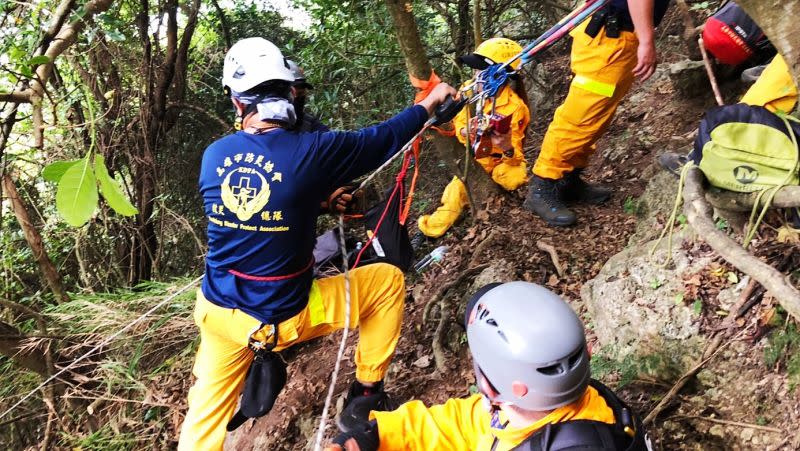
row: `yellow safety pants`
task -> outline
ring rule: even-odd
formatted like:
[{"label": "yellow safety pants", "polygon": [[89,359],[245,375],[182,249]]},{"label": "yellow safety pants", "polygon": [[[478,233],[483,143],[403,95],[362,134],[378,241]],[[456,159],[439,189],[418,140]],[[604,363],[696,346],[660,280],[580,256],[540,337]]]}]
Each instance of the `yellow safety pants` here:
[{"label": "yellow safety pants", "polygon": [[769,65],[767,66],[762,74],[741,99],[741,103],[757,106],[763,106],[772,111],[781,111],[787,113],[791,113],[794,109],[797,102],[798,95],[798,91],[795,85],[788,67],[784,59],[781,55],[777,55]]},{"label": "yellow safety pants", "polygon": [[588,21],[572,32],[571,69],[575,75],[564,103],[558,108],[544,138],[541,150],[532,171],[537,176],[550,179],[561,179],[564,174],[588,166],[588,160],[595,148],[595,143],[603,134],[610,123],[619,104],[632,85],[634,78],[632,71],[637,63],[638,40],[633,32],[622,31],[619,38],[608,38],[603,30],[593,39],[584,32]]},{"label": "yellow safety pants", "polygon": [[[221,307],[207,301],[198,289],[194,319],[200,330],[201,339],[193,369],[196,380],[188,395],[189,408],[181,430],[178,449],[183,451],[190,450],[212,451],[222,450],[227,424],[236,409],[247,371],[253,358],[253,353],[247,346],[250,333],[260,325],[260,321],[239,310]],[[379,263],[356,268],[350,272],[351,298],[350,328],[360,327],[360,337],[355,356],[356,378],[363,382],[376,382],[383,379],[389,366],[400,334],[405,294],[404,276],[400,270],[389,264]],[[309,299],[309,304],[302,312],[278,325],[278,342],[275,350],[279,351],[298,343],[329,334],[344,327],[345,315],[345,288],[343,275],[316,280]],[[271,341],[265,328],[252,335],[259,341]]]}]

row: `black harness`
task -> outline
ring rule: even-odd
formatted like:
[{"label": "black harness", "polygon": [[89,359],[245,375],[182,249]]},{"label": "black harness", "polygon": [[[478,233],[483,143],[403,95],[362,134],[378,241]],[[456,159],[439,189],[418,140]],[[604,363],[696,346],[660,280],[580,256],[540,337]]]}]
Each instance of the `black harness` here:
[{"label": "black harness", "polygon": [[[631,409],[608,388],[597,380],[591,380],[589,385],[596,389],[613,411],[616,423],[612,424],[589,420],[578,420],[549,424],[530,436],[511,450],[516,451],[644,451],[648,450],[642,425],[639,419],[635,417]],[[499,442],[496,437],[491,449],[495,450]]]}]

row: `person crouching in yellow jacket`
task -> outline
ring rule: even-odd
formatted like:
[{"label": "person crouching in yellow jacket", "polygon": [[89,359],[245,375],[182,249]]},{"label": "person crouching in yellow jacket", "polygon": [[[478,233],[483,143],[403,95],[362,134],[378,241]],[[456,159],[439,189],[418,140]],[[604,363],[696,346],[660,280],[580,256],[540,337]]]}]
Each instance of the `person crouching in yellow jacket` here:
[{"label": "person crouching in yellow jacket", "polygon": [[[494,113],[507,117],[511,115],[510,130],[510,141],[498,146],[496,142],[491,143],[490,155],[477,158],[478,162],[491,177],[497,183],[506,190],[512,191],[526,183],[528,176],[527,165],[523,151],[525,136],[530,120],[530,112],[527,103],[527,96],[521,74],[513,74],[510,83],[501,88],[492,102],[490,98],[484,103],[483,114],[490,116],[494,105]],[[459,60],[473,69],[481,70],[493,64],[506,62],[521,52],[522,48],[517,42],[504,38],[492,38],[480,44],[472,54],[462,56]],[[455,117],[453,122],[457,138],[462,144],[467,142],[467,133],[470,116],[469,108],[465,108]],[[519,60],[510,65],[516,70],[521,64]],[[469,128],[472,134],[476,131],[471,128],[476,124],[472,121]],[[472,145],[472,136],[469,137]]]},{"label": "person crouching in yellow jacket", "polygon": [[640,422],[626,405],[604,385],[590,378],[590,366],[583,324],[566,302],[544,287],[526,282],[511,282],[503,284],[490,284],[480,289],[467,304],[465,323],[479,393],[466,398],[449,400],[441,405],[427,407],[420,401],[411,401],[390,412],[372,412],[370,422],[337,437],[328,450],[368,451],[381,450],[493,450],[497,451],[539,449],[646,450],[646,438]]}]

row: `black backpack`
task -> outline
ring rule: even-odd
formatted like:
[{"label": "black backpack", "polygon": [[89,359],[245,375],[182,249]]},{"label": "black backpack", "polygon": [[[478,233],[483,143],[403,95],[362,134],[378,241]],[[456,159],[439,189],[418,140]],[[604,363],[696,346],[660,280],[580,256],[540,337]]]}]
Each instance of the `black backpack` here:
[{"label": "black backpack", "polygon": [[[598,381],[591,379],[589,385],[597,390],[612,410],[616,421],[613,425],[597,421],[587,420],[577,420],[551,424],[539,430],[511,450],[516,451],[618,451],[645,451],[649,449],[641,422],[633,413],[631,409],[608,388]],[[496,448],[497,440],[491,449]]]}]

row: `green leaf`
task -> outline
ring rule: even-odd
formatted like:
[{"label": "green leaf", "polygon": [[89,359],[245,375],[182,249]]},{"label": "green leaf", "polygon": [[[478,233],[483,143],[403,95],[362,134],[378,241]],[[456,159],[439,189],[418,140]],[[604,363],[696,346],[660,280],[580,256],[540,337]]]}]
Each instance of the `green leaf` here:
[{"label": "green leaf", "polygon": [[727,279],[730,283],[735,284],[739,283],[739,279],[735,272],[728,272],[727,275]]},{"label": "green leaf", "polygon": [[702,310],[702,302],[700,299],[696,299],[693,304],[693,308],[694,314],[698,316],[701,314]]},{"label": "green leaf", "polygon": [[678,305],[682,304],[684,299],[684,294],[682,293],[680,293],[675,296],[675,304]]},{"label": "green leaf", "polygon": [[95,156],[95,173],[100,187],[100,191],[109,206],[117,213],[124,216],[131,216],[137,214],[138,210],[133,206],[126,196],[117,182],[109,174],[104,161],[104,157],[99,154]]},{"label": "green leaf", "polygon": [[105,31],[106,37],[112,41],[116,41],[117,42],[126,40],[125,39],[125,35],[119,31],[115,29],[110,29],[112,30],[107,30]]},{"label": "green leaf", "polygon": [[44,55],[40,55],[32,58],[28,61],[28,66],[36,66],[50,62],[50,58],[48,56]]},{"label": "green leaf", "polygon": [[65,171],[58,184],[58,189],[56,195],[56,206],[58,211],[67,223],[75,227],[80,227],[89,220],[94,212],[98,202],[98,194],[95,175],[90,159],[89,154]]},{"label": "green leaf", "polygon": [[652,281],[651,279],[650,285],[653,290],[655,290],[659,288],[663,285],[664,282],[658,279],[653,279]]},{"label": "green leaf", "polygon": [[68,161],[57,161],[50,164],[45,167],[42,172],[42,175],[45,180],[55,183],[58,183],[66,171],[81,160],[70,160]]}]

